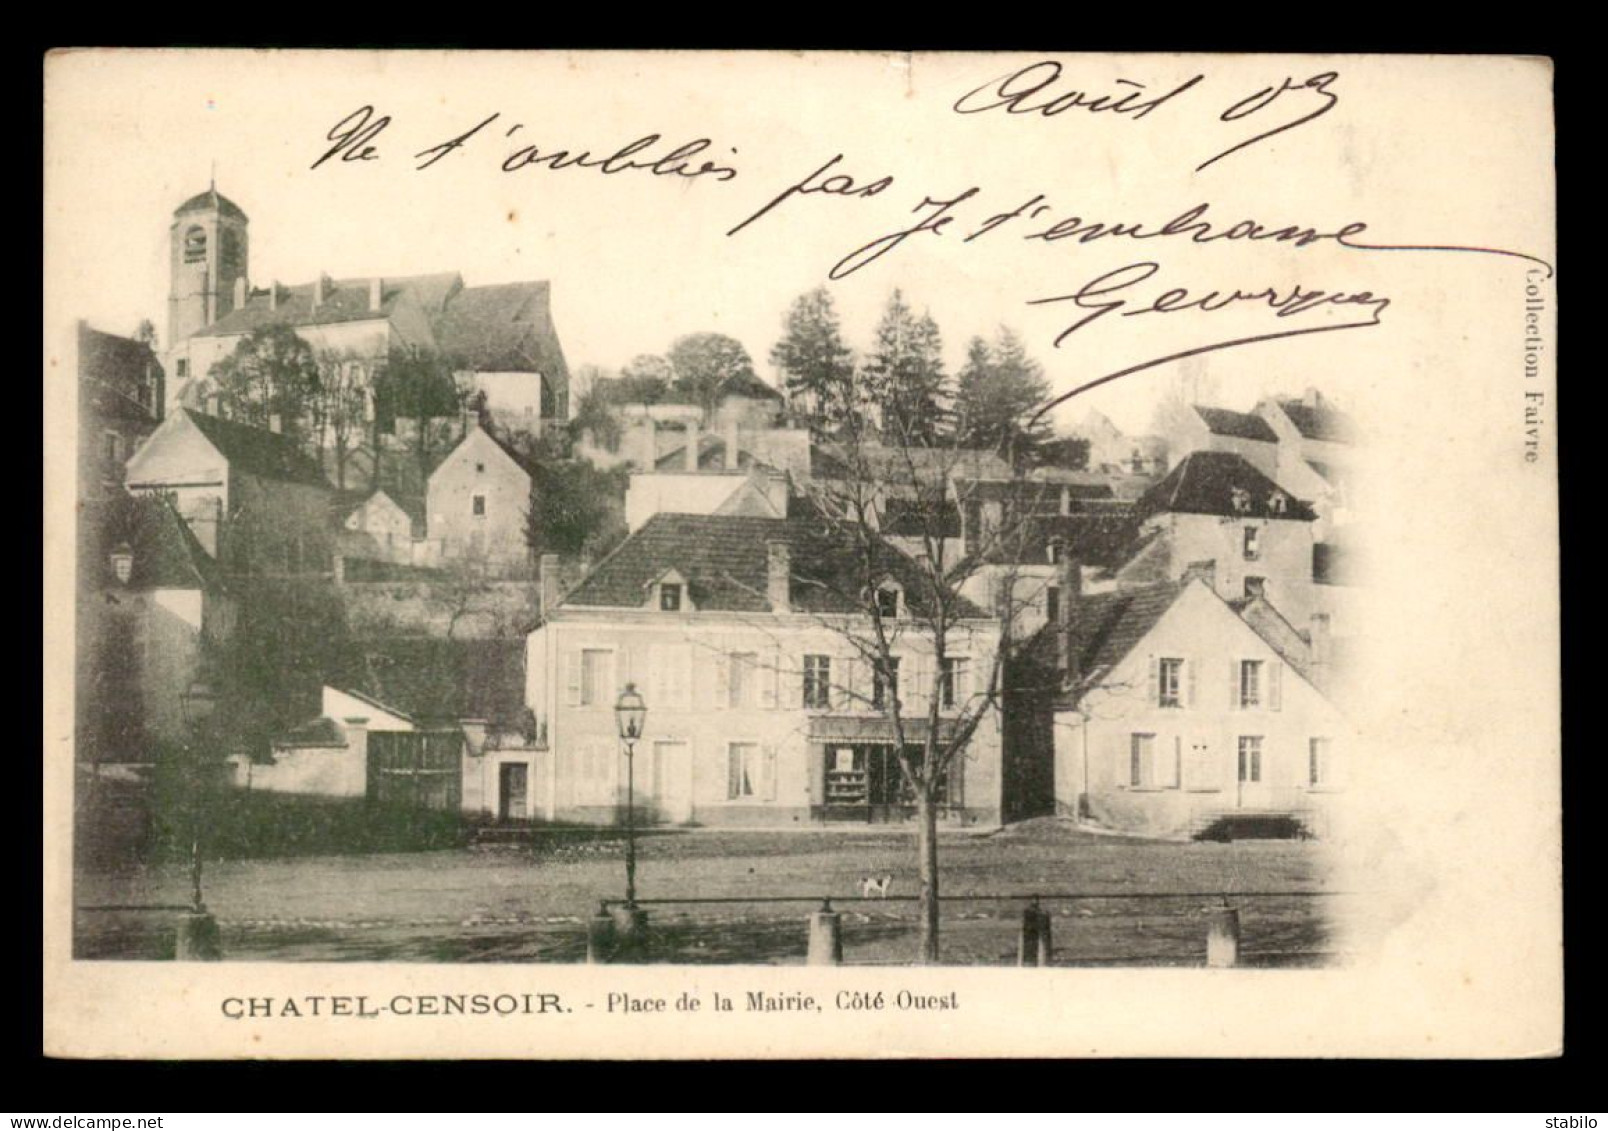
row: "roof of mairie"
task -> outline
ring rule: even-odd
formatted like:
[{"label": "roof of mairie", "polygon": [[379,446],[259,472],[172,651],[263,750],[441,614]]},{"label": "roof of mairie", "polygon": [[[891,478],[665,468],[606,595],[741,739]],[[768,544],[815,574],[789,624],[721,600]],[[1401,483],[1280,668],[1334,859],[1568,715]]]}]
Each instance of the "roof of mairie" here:
[{"label": "roof of mairie", "polygon": [[[1191,513],[1237,518],[1253,517],[1311,521],[1317,518],[1310,505],[1287,492],[1238,454],[1226,452],[1196,451],[1191,453],[1140,498],[1135,508],[1136,516],[1143,518],[1159,513]],[[1272,499],[1281,495],[1284,501],[1282,509],[1275,509]]]},{"label": "roof of mairie", "polygon": [[1214,434],[1261,442],[1278,443],[1278,435],[1266,421],[1253,413],[1243,413],[1225,409],[1195,405],[1194,410],[1203,420],[1209,430]]},{"label": "roof of mairie", "polygon": [[289,436],[183,408],[185,415],[228,462],[232,469],[268,479],[328,487],[327,481],[312,459],[304,453]]},{"label": "roof of mairie", "polygon": [[314,306],[315,284],[277,285],[277,303],[268,290],[254,291],[244,305],[232,311],[198,333],[197,337],[244,333],[268,324],[321,325],[388,318],[406,294],[417,300],[427,317],[436,318],[463,283],[455,272],[428,275],[383,279],[380,310],[371,309],[371,278],[351,278],[327,281],[322,302]]},{"label": "roof of mairie", "polygon": [[[767,597],[768,541],[783,541],[789,545],[792,577],[790,602],[793,612],[846,614],[863,613],[853,538],[829,519],[808,512],[783,519],[732,515],[656,514],[602,562],[563,600],[563,607],[642,608],[648,600],[647,586],[673,568],[687,580],[690,601],[698,611],[771,612]],[[916,562],[880,539],[875,544],[878,572],[900,584],[918,616],[921,612],[925,584]],[[955,615],[980,618],[987,614],[961,601]]]},{"label": "roof of mairie", "polygon": [[1325,403],[1310,404],[1298,399],[1282,399],[1277,403],[1304,438],[1349,444],[1355,442],[1356,430],[1349,417]]}]

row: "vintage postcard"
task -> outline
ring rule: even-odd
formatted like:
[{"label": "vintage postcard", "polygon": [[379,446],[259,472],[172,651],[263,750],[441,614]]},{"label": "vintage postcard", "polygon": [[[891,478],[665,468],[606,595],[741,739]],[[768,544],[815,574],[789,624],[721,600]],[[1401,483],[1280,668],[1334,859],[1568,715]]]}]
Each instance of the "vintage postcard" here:
[{"label": "vintage postcard", "polygon": [[1539,1057],[1562,1049],[1555,224],[1551,62],[1529,57],[1208,55],[61,50],[45,60],[46,1052],[74,1058],[643,1058],[1135,1056]]}]

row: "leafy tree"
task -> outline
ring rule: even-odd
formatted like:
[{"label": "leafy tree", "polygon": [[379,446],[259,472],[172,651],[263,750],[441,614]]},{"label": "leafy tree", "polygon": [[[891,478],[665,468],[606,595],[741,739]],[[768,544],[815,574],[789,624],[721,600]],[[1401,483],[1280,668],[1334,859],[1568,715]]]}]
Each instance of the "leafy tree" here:
[{"label": "leafy tree", "polygon": [[454,424],[463,407],[467,394],[459,390],[454,379],[454,364],[444,355],[424,347],[402,346],[392,350],[374,380],[374,447],[377,453],[381,449],[380,435],[397,433],[399,422],[407,421],[409,444],[423,476],[431,470],[433,453],[450,442]]},{"label": "leafy tree", "polygon": [[750,355],[740,342],[726,335],[710,332],[702,332],[682,336],[675,341],[668,352],[668,359],[675,373],[674,388],[692,401],[711,413],[718,402],[722,390],[733,382],[758,382]]},{"label": "leafy tree", "polygon": [[992,346],[975,336],[969,344],[967,360],[957,381],[954,405],[954,425],[957,441],[963,446],[996,451],[1015,461],[1038,464],[1040,448],[1054,437],[1048,420],[1034,415],[1050,396],[1041,366],[1029,356],[1018,334],[1006,327],[1001,327]]},{"label": "leafy tree", "polygon": [[839,320],[830,294],[824,286],[797,297],[786,316],[784,335],[771,350],[770,361],[785,374],[786,390],[792,403],[803,413],[817,439],[833,434],[854,407],[854,369],[852,352],[842,339]]},{"label": "leafy tree", "polygon": [[618,380],[609,386],[608,396],[612,403],[623,404],[635,403],[654,404],[666,401],[676,374],[671,362],[661,355],[643,354],[635,357],[622,368]]},{"label": "leafy tree", "polygon": [[555,553],[564,556],[600,557],[625,537],[624,499],[630,473],[624,468],[601,470],[583,460],[551,460],[531,465],[534,481],[525,534],[534,554]]},{"label": "leafy tree", "polygon": [[945,431],[949,382],[943,368],[941,338],[937,325],[928,313],[916,316],[898,289],[894,291],[876,331],[875,342],[863,374],[867,395],[880,414],[884,436],[891,444],[933,445]]},{"label": "leafy tree", "polygon": [[272,427],[276,419],[284,433],[306,439],[318,415],[318,400],[321,394],[321,376],[313,348],[288,325],[277,323],[258,327],[242,337],[232,352],[213,365],[208,376],[216,387],[230,417],[262,428]]}]

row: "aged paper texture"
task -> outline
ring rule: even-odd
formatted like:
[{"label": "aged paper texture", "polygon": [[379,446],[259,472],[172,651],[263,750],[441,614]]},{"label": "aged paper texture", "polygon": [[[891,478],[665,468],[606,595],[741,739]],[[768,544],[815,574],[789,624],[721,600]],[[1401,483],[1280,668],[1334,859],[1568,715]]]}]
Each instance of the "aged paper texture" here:
[{"label": "aged paper texture", "polygon": [[[1551,63],[1530,57],[59,51],[46,61],[45,1051],[58,1056],[149,1058],[1533,1057],[1561,1050],[1562,999],[1555,237]],[[1031,539],[1001,535],[1030,495]],[[921,929],[934,866],[939,927]]]}]

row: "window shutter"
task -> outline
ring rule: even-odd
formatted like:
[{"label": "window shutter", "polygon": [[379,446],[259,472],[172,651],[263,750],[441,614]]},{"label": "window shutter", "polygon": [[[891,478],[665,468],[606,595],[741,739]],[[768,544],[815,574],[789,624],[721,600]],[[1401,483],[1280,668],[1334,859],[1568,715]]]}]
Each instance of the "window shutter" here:
[{"label": "window shutter", "polygon": [[841,673],[838,677],[838,686],[841,693],[841,705],[839,709],[845,711],[856,711],[862,709],[858,684],[860,661],[856,657],[849,655],[842,658],[837,665]]},{"label": "window shutter", "polygon": [[741,796],[741,752],[738,746],[728,744],[727,748],[728,762],[728,799],[735,800]]},{"label": "window shutter", "polygon": [[909,682],[909,688],[904,693],[902,697],[913,711],[924,714],[929,704],[928,697],[935,692],[936,681],[932,670],[936,662],[935,658],[921,652],[906,658],[902,666],[907,670],[901,673]]},{"label": "window shutter", "polygon": [[581,705],[581,683],[582,655],[579,650],[570,650],[566,655],[566,704],[573,707]]},{"label": "window shutter", "polygon": [[1197,682],[1196,676],[1197,664],[1193,659],[1187,659],[1184,664],[1187,683],[1187,703],[1191,707],[1196,706]]},{"label": "window shutter", "polygon": [[803,706],[803,658],[782,653],[778,655],[779,669],[778,677],[782,690],[782,706],[788,710],[800,710]]},{"label": "window shutter", "polygon": [[761,707],[768,710],[775,710],[778,704],[778,682],[782,660],[779,652],[773,652],[763,662],[764,670],[759,673],[760,687]]},{"label": "window shutter", "polygon": [[1160,701],[1159,672],[1159,659],[1152,655],[1148,662],[1148,681],[1147,702],[1152,705],[1158,705]]},{"label": "window shutter", "polygon": [[761,798],[766,801],[775,801],[777,794],[777,751],[775,745],[765,745],[762,749],[762,762],[761,773],[762,779],[760,793]]},{"label": "window shutter", "polygon": [[954,671],[954,695],[957,709],[963,709],[969,701],[972,692],[971,685],[971,671],[972,663],[970,657],[956,657]]},{"label": "window shutter", "polygon": [[1241,690],[1240,685],[1240,668],[1239,661],[1230,658],[1228,668],[1230,676],[1229,684],[1230,690],[1230,697],[1229,706],[1231,710],[1239,708]]},{"label": "window shutter", "polygon": [[715,677],[714,684],[714,706],[717,710],[729,708],[730,700],[730,655],[722,650],[713,657]]},{"label": "window shutter", "polygon": [[1269,705],[1272,711],[1282,711],[1282,663],[1276,659],[1268,664],[1268,677],[1269,681],[1268,694]]},{"label": "window shutter", "polygon": [[614,654],[614,670],[615,683],[608,705],[612,707],[614,700],[623,690],[626,684],[635,682],[638,677],[634,669],[635,649],[621,645]]}]

